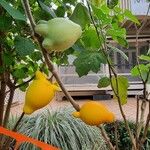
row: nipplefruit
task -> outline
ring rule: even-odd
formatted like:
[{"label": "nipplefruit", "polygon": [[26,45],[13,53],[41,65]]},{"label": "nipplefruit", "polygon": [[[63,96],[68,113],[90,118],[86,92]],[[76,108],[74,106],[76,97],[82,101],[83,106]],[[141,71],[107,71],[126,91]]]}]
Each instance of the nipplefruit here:
[{"label": "nipplefruit", "polygon": [[25,99],[25,103],[23,108],[23,112],[26,114],[31,114],[35,111],[45,106],[50,103],[50,101],[54,98],[55,94],[55,92],[59,90],[59,87],[47,80],[46,75],[42,73],[39,71],[37,71],[35,75],[35,79],[32,82],[28,88],[26,92]]},{"label": "nipplefruit", "polygon": [[94,126],[94,125],[97,126],[104,123],[110,123],[114,121],[115,119],[115,117],[113,113],[109,111],[105,105],[99,102],[89,101],[85,103],[81,108],[79,112],[73,112],[73,116],[77,118],[79,118],[84,122],[89,125]]},{"label": "nipplefruit", "polygon": [[52,52],[53,51],[58,52],[62,51],[61,52],[73,46],[76,41],[78,40],[82,33],[82,29],[81,29],[80,25],[77,24],[68,19],[57,17],[59,18],[55,18],[48,21],[40,21],[35,27],[35,32],[44,37],[44,39],[42,45],[48,52]]}]

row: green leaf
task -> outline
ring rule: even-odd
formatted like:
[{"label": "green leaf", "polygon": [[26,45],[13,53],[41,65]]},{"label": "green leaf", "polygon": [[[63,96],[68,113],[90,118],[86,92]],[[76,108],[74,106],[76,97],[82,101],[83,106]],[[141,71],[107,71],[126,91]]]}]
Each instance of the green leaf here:
[{"label": "green leaf", "polygon": [[10,17],[4,16],[0,16],[0,30],[5,31],[11,28],[12,22],[12,18]]},{"label": "green leaf", "polygon": [[12,65],[14,59],[12,55],[10,54],[12,53],[3,53],[2,58],[3,61],[6,66],[8,66]]},{"label": "green leaf", "polygon": [[139,25],[140,25],[140,23],[137,18],[137,17],[132,14],[132,12],[126,9],[124,13],[125,16],[130,20]]},{"label": "green leaf", "polygon": [[58,17],[57,16],[53,10],[53,9],[44,4],[42,0],[38,0],[38,2],[42,9],[47,12],[54,18]]},{"label": "green leaf", "polygon": [[22,91],[25,92],[29,85],[29,83],[26,83],[24,84],[20,87],[18,88]]},{"label": "green leaf", "polygon": [[112,28],[111,28],[107,30],[107,34],[108,36],[117,37],[122,37],[122,38],[126,36],[126,30],[124,28],[120,28],[115,24],[113,24]]},{"label": "green leaf", "polygon": [[94,6],[93,4],[92,7],[92,8],[95,14],[100,21],[101,24],[103,25],[107,25],[111,23],[112,19],[109,15],[104,13],[102,9],[99,8]]},{"label": "green leaf", "polygon": [[150,61],[150,56],[145,55],[141,55],[139,58],[142,60],[146,61]]},{"label": "green leaf", "polygon": [[[142,64],[138,65],[131,69],[131,75],[137,77],[135,76],[140,76],[140,72],[143,73],[141,72],[146,72],[146,74],[149,70],[149,69],[146,65]],[[139,70],[140,70],[140,71],[139,72]]]},{"label": "green leaf", "polygon": [[5,70],[6,69],[2,66],[0,66],[0,74],[2,74]]},{"label": "green leaf", "polygon": [[90,24],[90,17],[88,11],[86,7],[83,3],[78,3],[75,8],[72,15],[70,16],[70,20],[71,20],[76,23],[78,24],[83,28],[85,28],[86,25]]},{"label": "green leaf", "polygon": [[17,69],[13,72],[13,76],[18,79],[24,79],[26,77],[26,73],[24,69],[25,68],[20,68],[22,69]]},{"label": "green leaf", "polygon": [[125,39],[127,38],[117,37],[117,41],[120,45],[124,47],[128,47],[129,46],[127,40]]},{"label": "green leaf", "polygon": [[[122,76],[118,76],[117,79],[117,84],[116,82],[116,78],[114,77],[113,76],[111,82],[112,80],[112,85],[115,92],[119,97],[121,101],[122,106],[123,105],[127,103],[127,93],[129,85],[128,80],[126,77]],[[115,94],[114,93],[114,98],[117,99]]]},{"label": "green leaf", "polygon": [[119,0],[107,0],[107,4],[108,8],[112,9],[116,6],[118,5]]},{"label": "green leaf", "polygon": [[10,15],[15,19],[18,20],[26,21],[26,17],[18,10],[17,10],[10,5],[9,3],[4,0],[0,0],[0,4],[9,14]]},{"label": "green leaf", "polygon": [[[149,65],[139,64],[141,65],[138,65],[131,69],[131,75],[135,77],[141,77],[142,77],[142,78],[144,81],[148,79],[147,78],[149,71],[150,70]],[[141,72],[141,76],[140,75]]]},{"label": "green leaf", "polygon": [[30,58],[35,61],[38,61],[42,59],[42,55],[41,52],[37,51],[36,51],[30,55]]},{"label": "green leaf", "polygon": [[76,72],[78,73],[79,77],[86,75],[90,72],[88,71],[92,71],[96,73],[99,71],[100,71],[101,63],[106,63],[106,60],[105,60],[103,55],[99,52],[93,51],[82,51],[79,55],[75,60],[73,63],[74,64],[76,68]]},{"label": "green leaf", "polygon": [[108,44],[107,46],[111,49],[109,50],[111,50],[116,53],[116,52],[120,54],[124,59],[128,61],[128,56],[121,50],[116,47],[112,46]]},{"label": "green leaf", "polygon": [[84,42],[85,46],[86,47],[92,49],[99,49],[102,43],[102,37],[99,42],[99,40],[96,32],[94,28],[88,28],[88,30],[84,30],[86,31],[82,34],[82,41]]},{"label": "green leaf", "polygon": [[34,52],[35,46],[34,44],[30,39],[18,36],[15,38],[15,44],[16,52],[21,56],[26,56],[32,54]]},{"label": "green leaf", "polygon": [[59,6],[56,10],[56,13],[58,17],[64,17],[65,13],[65,8],[63,6]]},{"label": "green leaf", "polygon": [[110,9],[106,6],[108,5],[103,5],[102,4],[101,9],[103,12],[104,13],[108,15],[110,14]]},{"label": "green leaf", "polygon": [[106,87],[110,85],[110,78],[106,77],[104,77],[100,79],[98,83],[98,87],[97,85],[98,88],[102,88]]}]

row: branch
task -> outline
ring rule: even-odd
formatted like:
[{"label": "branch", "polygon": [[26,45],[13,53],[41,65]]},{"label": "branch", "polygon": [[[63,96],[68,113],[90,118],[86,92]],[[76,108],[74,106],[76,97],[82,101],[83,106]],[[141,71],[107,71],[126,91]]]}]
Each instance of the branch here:
[{"label": "branch", "polygon": [[[15,82],[12,86],[9,85],[10,88],[12,88],[16,89],[26,84],[27,83],[31,82],[34,78],[36,76],[31,77],[29,80],[28,80],[20,84],[16,85],[15,86]],[[4,93],[6,94],[10,92],[12,91],[10,90],[9,90]]]},{"label": "branch", "polygon": [[137,102],[136,115],[136,131],[135,135],[136,143],[136,147],[138,147],[138,131],[137,131],[139,124],[139,96],[136,96]]},{"label": "branch", "polygon": [[[103,38],[105,42],[104,41],[104,46],[102,50],[103,50],[104,55],[106,58],[108,64],[109,70],[109,72],[111,84],[112,89],[117,98],[119,106],[119,108],[120,110],[125,123],[126,128],[129,134],[129,136],[133,145],[134,149],[136,150],[136,147],[134,137],[131,131],[127,120],[123,110],[122,107],[120,97],[118,95],[119,91],[118,93],[118,83],[117,74],[113,67],[112,66],[107,56],[107,45],[106,43],[104,34],[103,34],[101,26],[100,25],[101,30],[100,28],[101,35]],[[89,13],[91,17],[92,22],[95,28],[99,41],[100,41],[99,33],[97,27],[93,18],[91,9],[88,1],[87,0],[88,10],[89,8]],[[117,88],[116,92],[112,84],[112,79],[111,81],[112,77],[111,72],[114,74],[116,81]]]},{"label": "branch", "polygon": [[15,90],[16,89],[12,88],[10,89],[10,93],[7,106],[6,109],[4,117],[3,126],[4,127],[8,126],[7,125],[10,113],[10,111],[13,100]]},{"label": "branch", "polygon": [[115,132],[114,130],[115,136],[115,138],[116,150],[119,150],[118,141],[118,134],[117,129],[118,131],[118,125],[117,121],[115,122],[114,123]]},{"label": "branch", "polygon": [[109,137],[108,137],[106,132],[103,126],[98,126],[98,127],[101,131],[101,133],[104,138],[110,149],[111,150],[115,150],[115,149],[111,142],[110,141]]},{"label": "branch", "polygon": [[35,26],[34,20],[32,16],[30,7],[29,2],[28,0],[22,0],[24,7],[24,9],[29,20],[31,24],[31,28],[33,29],[34,33],[34,34],[36,37],[38,41],[38,43],[43,53],[44,58],[49,69],[52,73],[54,76],[56,80],[60,86],[65,95],[76,110],[79,111],[80,109],[79,105],[75,102],[69,93],[66,89],[59,76],[57,73],[51,60],[50,61],[47,53],[45,49],[43,48],[41,42],[42,44],[41,38],[37,35],[36,35],[34,30]]},{"label": "branch", "polygon": [[15,90],[16,89],[32,81],[35,77],[35,75],[28,80],[20,84],[15,86]]},{"label": "branch", "polygon": [[[22,120],[25,114],[24,111],[20,116],[13,129],[11,130],[13,131],[17,131],[17,128],[20,123]],[[5,142],[5,144],[2,148],[4,149],[2,150],[8,150],[10,145],[11,139],[12,138],[8,137]]]},{"label": "branch", "polygon": [[149,128],[150,118],[150,100],[149,102],[149,112],[147,117],[146,124],[144,130],[143,136],[141,140],[141,144],[143,144],[145,142],[147,134]]},{"label": "branch", "polygon": [[[0,127],[2,124],[3,120],[4,106],[5,96],[6,86],[5,77],[6,79],[5,73],[4,71],[1,75],[0,73],[0,80],[1,78],[0,85]],[[3,62],[2,57],[3,49],[1,43],[0,46],[0,66],[3,66]]]},{"label": "branch", "polygon": [[30,22],[30,27],[32,31],[32,35],[34,35],[35,31],[35,29],[34,29],[36,24],[35,23],[35,22],[32,15],[30,7],[28,0],[23,0],[21,1],[23,6],[23,7],[25,11],[25,13],[28,18]]}]

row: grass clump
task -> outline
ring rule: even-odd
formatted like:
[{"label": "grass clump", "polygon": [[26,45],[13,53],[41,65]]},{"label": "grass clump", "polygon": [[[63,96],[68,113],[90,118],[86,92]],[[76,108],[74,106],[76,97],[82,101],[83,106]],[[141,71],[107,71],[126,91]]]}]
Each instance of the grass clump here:
[{"label": "grass clump", "polygon": [[[63,108],[56,111],[51,111],[47,110],[41,113],[42,114],[37,114],[33,116],[26,117],[21,123],[18,129],[18,132],[20,132],[28,136],[39,140],[44,142],[55,146],[58,147],[63,150],[107,150],[107,148],[98,128],[89,126],[84,123],[78,119],[73,118],[71,114],[73,110],[69,108]],[[38,150],[38,148],[28,143],[25,143],[21,145],[20,150],[26,150],[24,149],[33,150]]]}]

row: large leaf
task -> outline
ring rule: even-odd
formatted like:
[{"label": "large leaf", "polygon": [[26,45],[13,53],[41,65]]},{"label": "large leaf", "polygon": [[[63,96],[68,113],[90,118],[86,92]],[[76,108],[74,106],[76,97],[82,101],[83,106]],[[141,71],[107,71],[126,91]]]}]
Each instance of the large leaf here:
[{"label": "large leaf", "polygon": [[86,7],[83,3],[78,3],[75,8],[72,15],[70,17],[71,20],[76,23],[80,25],[81,25],[82,28],[86,28],[84,27],[88,24],[90,24],[90,17],[88,11]]},{"label": "large leaf", "polygon": [[106,77],[103,77],[99,80],[98,85],[97,87],[99,88],[103,88],[106,87],[110,85],[110,78]]},{"label": "large leaf", "polygon": [[[141,78],[145,81],[147,78],[149,70],[149,66],[147,65],[142,64],[138,65],[133,68],[132,67],[131,74],[133,76],[138,77],[143,77]],[[140,75],[141,73],[141,76]],[[149,77],[150,77],[150,76],[149,75]]]},{"label": "large leaf", "polygon": [[35,45],[34,44],[30,39],[22,37],[17,36],[15,39],[15,45],[16,51],[20,56],[24,56],[32,54],[33,51],[34,53]]},{"label": "large leaf", "polygon": [[106,8],[102,7],[102,8],[95,7],[93,4],[92,7],[94,13],[100,21],[101,24],[103,25],[107,25],[111,23],[112,19],[109,15],[110,14],[104,13],[106,12],[102,9],[105,9],[107,12],[107,6]]},{"label": "large leaf", "polygon": [[58,17],[57,16],[53,10],[51,10],[53,9],[49,7],[42,2],[42,0],[38,0],[38,2],[42,9],[47,12],[54,18]]},{"label": "large leaf", "polygon": [[116,52],[120,54],[124,59],[128,61],[128,56],[121,50],[116,47],[109,45],[107,45],[110,49],[111,50],[116,53]]},{"label": "large leaf", "polygon": [[122,46],[127,48],[129,46],[127,41],[125,37],[118,37],[120,36],[116,37],[117,42]]},{"label": "large leaf", "polygon": [[126,30],[124,28],[120,28],[115,25],[114,24],[113,28],[108,29],[107,32],[108,36],[117,37],[125,37],[126,35]]},{"label": "large leaf", "polygon": [[82,36],[82,41],[84,42],[85,46],[86,47],[92,49],[99,49],[101,45],[102,41],[102,38],[99,40],[96,32],[94,28],[89,28],[86,30],[85,31]]},{"label": "large leaf", "polygon": [[0,29],[1,31],[5,31],[11,29],[12,23],[12,18],[11,17],[1,16],[0,17]]},{"label": "large leaf", "polygon": [[137,17],[133,15],[131,11],[127,10],[125,10],[124,15],[130,20],[135,23],[139,25],[140,23],[137,18]]},{"label": "large leaf", "polygon": [[17,10],[10,5],[9,3],[4,0],[0,0],[0,4],[9,14],[10,15],[15,19],[18,20],[26,21],[26,17],[18,10]]},{"label": "large leaf", "polygon": [[141,55],[139,58],[142,60],[147,61],[149,61],[150,63],[150,56],[145,55]]},{"label": "large leaf", "polygon": [[[112,80],[112,85],[115,92],[119,97],[122,105],[127,103],[127,93],[129,85],[128,80],[126,77],[122,76],[118,76],[117,78],[117,82],[116,83],[116,78],[114,77],[112,77],[111,82]],[[117,99],[116,95],[114,93],[114,98]]]},{"label": "large leaf", "polygon": [[133,76],[140,76],[140,71],[141,73],[144,72],[148,72],[149,70],[147,66],[143,64],[139,64],[141,65],[138,65],[133,68],[132,67],[131,74]]},{"label": "large leaf", "polygon": [[3,61],[6,66],[9,66],[13,64],[13,59],[14,61],[13,55],[12,57],[11,53],[5,53],[7,52],[3,53],[2,58]]},{"label": "large leaf", "polygon": [[99,71],[100,71],[101,63],[105,63],[105,60],[103,56],[100,52],[90,51],[84,51],[82,52],[81,52],[77,58],[75,60],[73,64],[74,64],[76,68],[76,72],[78,73],[79,77],[86,75],[90,72],[88,71],[92,71],[96,73]]}]

